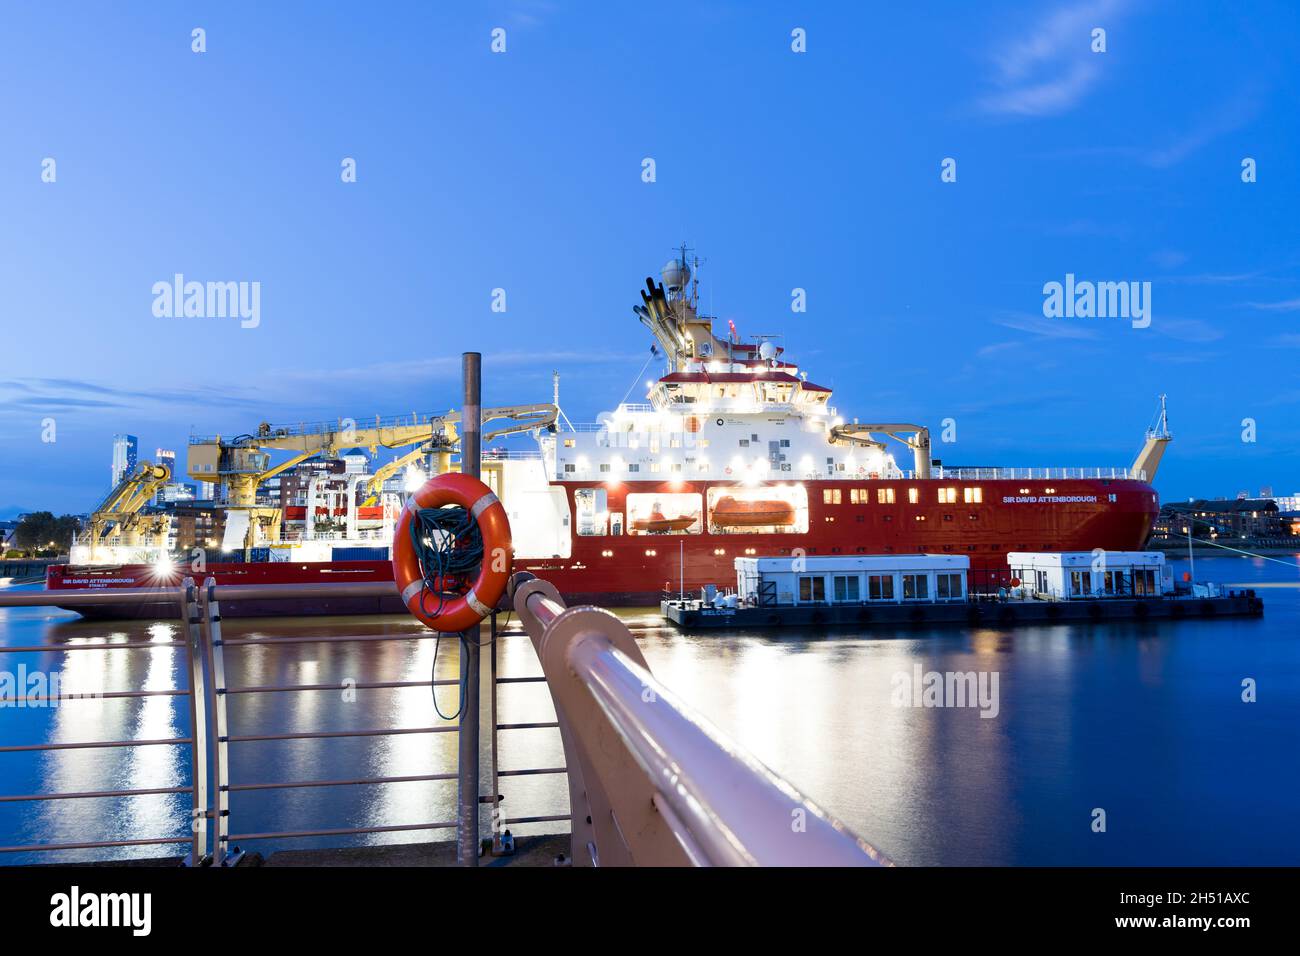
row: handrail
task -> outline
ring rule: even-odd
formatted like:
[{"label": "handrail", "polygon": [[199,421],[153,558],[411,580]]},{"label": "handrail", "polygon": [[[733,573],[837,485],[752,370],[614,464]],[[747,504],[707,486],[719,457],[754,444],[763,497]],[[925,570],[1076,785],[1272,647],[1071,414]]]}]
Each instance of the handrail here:
[{"label": "handrail", "polygon": [[[662,685],[650,672],[625,625],[613,615],[594,607],[567,608],[554,587],[523,573],[514,580],[514,606],[536,646],[553,697],[570,770],[570,793],[576,863],[588,865],[862,866],[891,865],[889,860],[710,724]],[[585,839],[587,855],[575,851]]]}]

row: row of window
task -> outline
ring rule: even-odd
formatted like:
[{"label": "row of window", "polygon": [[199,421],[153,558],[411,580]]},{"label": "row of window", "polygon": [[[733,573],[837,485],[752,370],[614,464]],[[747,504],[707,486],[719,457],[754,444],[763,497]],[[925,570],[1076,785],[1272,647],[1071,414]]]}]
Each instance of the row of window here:
[{"label": "row of window", "polygon": [[[849,488],[849,500],[851,504],[870,504],[872,489],[863,487]],[[876,504],[896,504],[895,488],[890,487],[874,488]],[[937,501],[941,504],[953,504],[957,502],[957,488],[953,487],[937,488]],[[963,503],[982,503],[982,487],[966,487],[962,489]],[[842,489],[823,489],[823,504],[843,504]],[[920,504],[920,488],[908,488],[908,504]]]},{"label": "row of window", "polygon": [[[857,603],[861,601],[861,575],[831,575],[833,603]],[[895,573],[866,574],[866,592],[868,601],[896,601]],[[902,573],[901,578],[901,594],[903,600],[930,600],[929,575],[925,573]],[[935,598],[939,600],[961,599],[964,595],[962,573],[941,572],[935,575]],[[805,575],[799,577],[799,602],[804,603],[826,602],[826,576]]]}]

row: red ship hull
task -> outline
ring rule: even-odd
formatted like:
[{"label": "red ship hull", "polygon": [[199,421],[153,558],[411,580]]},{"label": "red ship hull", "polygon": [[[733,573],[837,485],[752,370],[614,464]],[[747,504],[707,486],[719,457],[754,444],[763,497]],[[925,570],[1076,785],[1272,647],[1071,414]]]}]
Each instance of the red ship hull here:
[{"label": "red ship hull", "polygon": [[[694,592],[706,584],[730,585],[735,581],[734,559],[739,556],[822,555],[948,553],[970,558],[972,590],[1009,584],[1006,554],[1013,551],[1139,550],[1145,545],[1158,512],[1158,498],[1148,483],[1125,479],[1062,479],[1049,481],[1018,479],[963,481],[930,478],[926,480],[808,481],[808,532],[752,533],[742,529],[724,533],[607,535],[573,535],[569,557],[517,558],[514,566],[552,582],[570,601],[616,606],[656,605],[665,592]],[[391,566],[386,560],[318,563],[212,563],[194,577],[211,575],[219,584],[270,584],[392,580]],[[181,571],[164,578],[148,564],[100,568],[52,566],[47,575],[48,590],[155,587],[179,583]],[[223,616],[405,613],[395,593],[392,598],[343,598],[326,600],[222,603]],[[626,492],[668,493],[707,490],[705,483],[640,482],[617,485],[565,482],[571,515],[576,512],[573,491],[587,486],[607,489],[609,511],[623,510]],[[126,608],[107,605],[75,610],[93,617],[157,617],[175,614],[167,601]],[[956,503],[937,503],[938,488],[956,488]],[[980,503],[961,503],[967,488],[980,488]],[[878,504],[881,489],[892,490],[893,503]],[[919,489],[918,503],[909,503],[910,489]],[[862,489],[861,503],[852,500],[850,491]]]}]

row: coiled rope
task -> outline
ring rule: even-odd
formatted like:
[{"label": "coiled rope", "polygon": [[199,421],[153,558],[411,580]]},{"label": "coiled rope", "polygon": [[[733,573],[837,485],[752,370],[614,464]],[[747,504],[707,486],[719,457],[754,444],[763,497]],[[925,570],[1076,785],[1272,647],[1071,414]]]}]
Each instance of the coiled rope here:
[{"label": "coiled rope", "polygon": [[[449,593],[454,588],[464,589],[482,563],[484,552],[481,533],[477,523],[465,508],[457,506],[415,509],[409,527],[411,544],[418,561],[424,584],[420,597],[420,609],[433,618],[441,614]],[[466,688],[463,679],[460,684],[458,708],[454,714],[444,715],[439,708],[435,691],[433,697],[434,707],[439,717],[445,720],[458,720],[464,711]],[[438,655],[442,636],[440,631],[435,643],[433,673],[435,681]],[[438,601],[437,608],[430,612],[426,602],[432,596]]]}]

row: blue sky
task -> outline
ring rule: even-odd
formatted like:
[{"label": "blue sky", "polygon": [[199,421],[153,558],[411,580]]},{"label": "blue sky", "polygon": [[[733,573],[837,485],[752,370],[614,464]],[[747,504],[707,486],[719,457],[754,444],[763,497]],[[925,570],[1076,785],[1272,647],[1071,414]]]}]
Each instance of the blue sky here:
[{"label": "blue sky", "polygon": [[[1065,2],[1060,4],[576,3],[525,1],[475,4],[6,4],[0,12],[0,284],[6,337],[0,376],[0,516],[35,508],[86,511],[105,493],[113,433],[183,451],[189,432],[236,434],[272,422],[448,409],[456,404],[460,352],[482,350],[488,403],[549,401],[551,369],[562,372],[562,405],[575,422],[612,407],[638,378],[650,341],[630,310],[644,281],[684,239],[701,252],[704,305],[745,334],[777,332],[814,380],[834,387],[840,413],[863,420],[957,422],[957,443],[936,450],[950,464],[1123,465],[1133,459],[1161,392],[1168,392],[1174,440],[1156,485],[1166,498],[1300,489],[1300,260],[1296,179],[1300,12],[1288,3]],[[1044,319],[1042,286],[1069,273],[1088,280],[1152,282],[1152,325],[1144,330],[1118,319]],[[236,319],[155,317],[151,287],[179,272],[194,280],[261,282],[261,325],[245,330]],[[790,312],[792,288],[807,289],[807,313]],[[342,158],[356,158],[358,182],[340,182]],[[939,181],[943,158],[957,159],[957,182]],[[1242,158],[1257,160],[1258,182],[1241,182]],[[506,29],[506,53],[490,52],[492,28]],[[491,289],[506,289],[508,311],[491,312]],[[807,53],[791,52],[793,28],[807,30]],[[1106,29],[1106,53],[1090,51],[1092,28]],[[206,29],[207,52],[191,52],[192,28]],[[657,182],[641,182],[642,158],[655,158]],[[44,158],[56,159],[57,181],[41,182]],[[43,419],[56,420],[57,441],[41,441]],[[1257,441],[1242,442],[1244,418],[1256,421]]]}]

